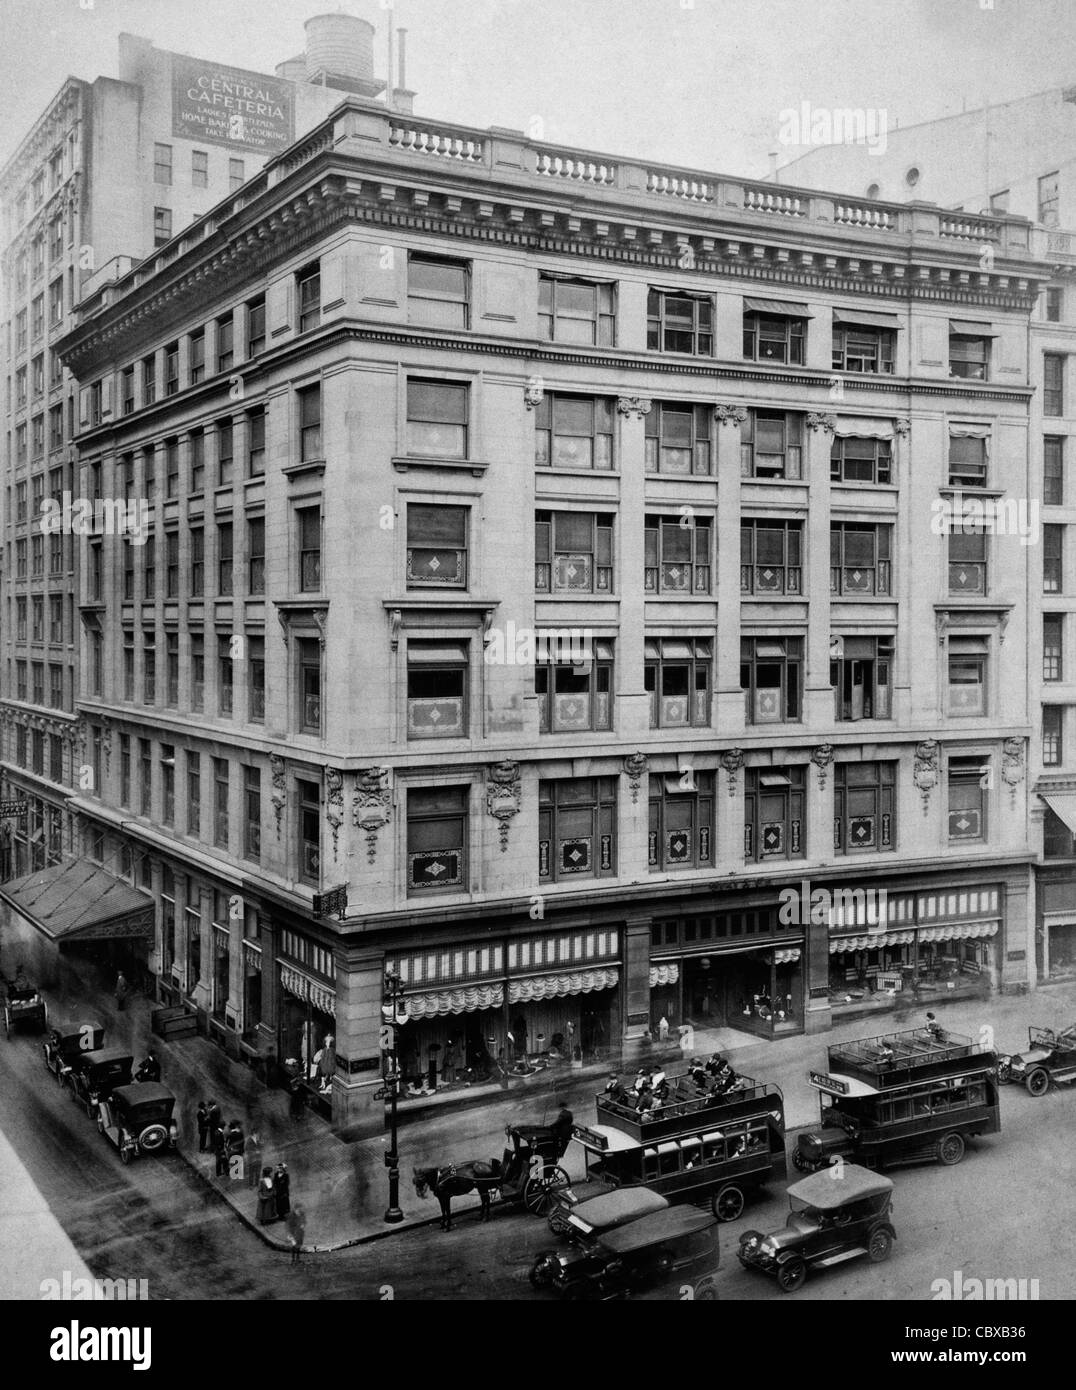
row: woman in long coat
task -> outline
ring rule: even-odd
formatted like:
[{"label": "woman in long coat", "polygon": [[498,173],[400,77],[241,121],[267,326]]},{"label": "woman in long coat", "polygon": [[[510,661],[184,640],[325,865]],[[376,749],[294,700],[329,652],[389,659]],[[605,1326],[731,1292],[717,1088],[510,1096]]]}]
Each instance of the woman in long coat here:
[{"label": "woman in long coat", "polygon": [[267,1166],[263,1168],[257,1191],[258,1197],[257,1217],[259,1224],[267,1224],[271,1221],[275,1220],[277,1216],[275,1188],[272,1169]]},{"label": "woman in long coat", "polygon": [[276,1205],[276,1217],[281,1218],[286,1217],[291,1209],[290,1198],[290,1176],[285,1165],[282,1161],[278,1166],[273,1179]]},{"label": "woman in long coat", "polygon": [[253,1190],[257,1188],[261,1153],[257,1134],[252,1131],[247,1134],[244,1146],[244,1154],[246,1174],[248,1187]]}]

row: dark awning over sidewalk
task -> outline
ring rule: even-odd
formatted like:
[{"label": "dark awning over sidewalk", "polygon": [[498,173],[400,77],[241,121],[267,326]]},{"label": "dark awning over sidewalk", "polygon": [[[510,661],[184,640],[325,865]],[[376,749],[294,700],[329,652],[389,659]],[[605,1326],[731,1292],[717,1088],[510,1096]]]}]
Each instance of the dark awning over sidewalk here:
[{"label": "dark awning over sidewalk", "polygon": [[53,941],[61,942],[146,937],[153,935],[154,905],[150,897],[98,866],[76,861],[72,864],[51,866],[0,886],[0,897]]}]

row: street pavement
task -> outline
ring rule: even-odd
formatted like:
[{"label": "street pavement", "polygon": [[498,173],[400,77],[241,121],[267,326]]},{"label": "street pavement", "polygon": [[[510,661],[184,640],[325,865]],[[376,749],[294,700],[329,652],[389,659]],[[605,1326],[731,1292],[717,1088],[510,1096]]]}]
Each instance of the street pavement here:
[{"label": "street pavement", "polygon": [[[418,1200],[410,1180],[411,1167],[500,1154],[506,1120],[551,1118],[554,1099],[563,1093],[580,1122],[591,1120],[600,1075],[555,1087],[546,1077],[483,1107],[452,1108],[401,1131],[403,1229],[383,1223],[387,1185],[382,1138],[345,1143],[312,1115],[292,1121],[283,1093],[266,1092],[251,1074],[203,1039],[155,1042],[167,1081],[181,1098],[182,1155],[138,1160],[127,1168],[45,1071],[37,1039],[18,1037],[0,1051],[0,1125],[85,1260],[99,1277],[153,1276],[156,1297],[533,1297],[525,1276],[535,1253],[551,1240],[543,1222],[494,1206],[494,1221],[481,1228],[466,1198],[453,1203],[455,1229],[448,1236],[428,1224],[438,1216],[435,1202]],[[1042,1298],[1073,1296],[1076,1280],[1067,1267],[1049,1267],[1073,1210],[1071,1142],[1076,1097],[1063,1089],[1036,1101],[1015,1086],[1002,1092],[1003,1132],[973,1144],[959,1169],[904,1169],[897,1175],[897,1255],[884,1272],[857,1264],[804,1287],[805,1297],[929,1297],[931,1281],[962,1268],[967,1275],[1044,1278]],[[212,1159],[198,1154],[193,1112],[203,1095],[219,1100],[225,1117],[260,1129],[266,1163],[284,1158],[293,1174],[292,1194],[307,1208],[307,1251],[360,1242],[354,1250],[308,1255],[297,1272],[264,1238],[285,1245],[283,1230],[255,1227],[253,1194],[243,1184],[212,1178]],[[783,1086],[790,1129],[816,1120],[816,1095],[806,1086],[805,1071],[823,1064],[826,1044],[862,1034],[863,1024],[854,1022],[818,1037],[753,1042],[729,1052],[736,1069]],[[1030,995],[951,1004],[936,1010],[946,1028],[976,1036],[991,1025],[1003,1050],[1023,1046],[1028,1023],[1058,1026],[1076,1017],[1076,987],[1050,985]],[[766,1281],[748,1278],[728,1256],[738,1229],[784,1222],[783,1195],[779,1189],[722,1230],[724,1298],[771,1297]],[[150,1044],[149,1001],[135,999],[113,1020],[109,1043],[127,1042],[137,1061]],[[566,1158],[573,1177],[582,1169],[579,1147],[573,1144]],[[891,1028],[922,1022],[919,1015],[887,1022]],[[94,1012],[113,1013],[107,998],[95,1001]],[[74,1017],[76,1005],[58,1009]]]}]

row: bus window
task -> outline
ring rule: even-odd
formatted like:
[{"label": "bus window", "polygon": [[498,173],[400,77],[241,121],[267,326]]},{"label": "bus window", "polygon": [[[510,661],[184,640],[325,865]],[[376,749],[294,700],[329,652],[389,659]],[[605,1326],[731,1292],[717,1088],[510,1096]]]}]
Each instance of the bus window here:
[{"label": "bus window", "polygon": [[725,1137],[723,1133],[714,1131],[704,1134],[702,1138],[703,1148],[703,1161],[708,1164],[722,1162],[725,1158]]},{"label": "bus window", "polygon": [[648,1148],[643,1150],[643,1178],[644,1182],[657,1177],[659,1173],[658,1150],[653,1148]]},{"label": "bus window", "polygon": [[972,1106],[983,1105],[987,1103],[985,1083],[980,1081],[970,1084],[967,1088],[967,1105]]},{"label": "bus window", "polygon": [[886,1118],[892,1122],[897,1122],[909,1120],[912,1116],[912,1105],[910,1100],[899,1100],[892,1103]]},{"label": "bus window", "polygon": [[668,1142],[658,1146],[657,1152],[658,1168],[659,1174],[663,1176],[678,1173],[680,1169],[680,1152],[679,1145],[674,1142]]},{"label": "bus window", "polygon": [[702,1140],[700,1135],[681,1139],[680,1144],[683,1170],[688,1170],[697,1167],[702,1161]]}]

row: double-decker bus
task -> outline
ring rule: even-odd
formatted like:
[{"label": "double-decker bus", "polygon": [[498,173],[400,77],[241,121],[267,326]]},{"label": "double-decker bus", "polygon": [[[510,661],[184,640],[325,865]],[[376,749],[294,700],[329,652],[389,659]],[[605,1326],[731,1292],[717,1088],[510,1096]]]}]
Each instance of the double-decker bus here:
[{"label": "double-decker bus", "polygon": [[799,1134],[792,1162],[799,1171],[810,1172],[844,1158],[879,1169],[887,1164],[936,1160],[946,1165],[958,1164],[965,1154],[967,1137],[999,1132],[998,1056],[991,1048],[935,1026],[837,1044],[828,1047],[828,1071],[808,1073],[808,1081],[820,1093],[821,1127]]},{"label": "double-decker bus", "polygon": [[644,1184],[672,1202],[694,1202],[709,1199],[714,1214],[722,1221],[734,1221],[742,1212],[747,1194],[765,1184],[775,1174],[786,1177],[783,1095],[778,1087],[740,1076],[736,1089],[721,1095],[701,1094],[687,1075],[669,1079],[670,1097],[658,1111],[639,1113],[630,1105],[600,1094],[597,1098],[597,1124],[574,1127],[574,1137],[585,1150],[587,1176],[620,1185]]}]

